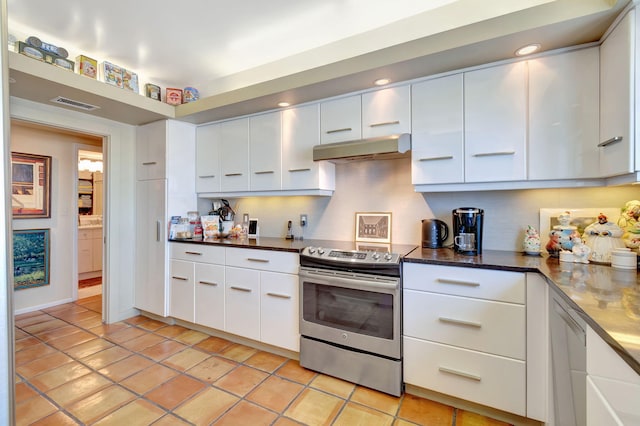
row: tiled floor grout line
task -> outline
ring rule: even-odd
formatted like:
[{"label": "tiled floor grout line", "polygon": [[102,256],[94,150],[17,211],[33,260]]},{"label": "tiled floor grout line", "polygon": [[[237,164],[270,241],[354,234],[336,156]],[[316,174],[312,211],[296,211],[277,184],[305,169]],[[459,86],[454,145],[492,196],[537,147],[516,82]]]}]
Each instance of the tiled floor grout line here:
[{"label": "tiled floor grout line", "polygon": [[[99,419],[93,420],[92,424],[101,420],[125,406],[137,400],[142,400],[161,410],[162,414],[156,421],[172,416],[188,424],[194,424],[176,412],[199,395],[211,388],[237,398],[233,404],[217,415],[209,424],[213,425],[222,419],[231,411],[243,402],[268,411],[276,416],[271,424],[277,423],[281,418],[300,424],[298,420],[284,415],[304,392],[308,390],[321,393],[340,400],[340,407],[333,416],[330,424],[334,426],[350,403],[375,411],[385,416],[390,416],[393,422],[401,421],[414,425],[411,421],[399,416],[405,397],[404,392],[398,399],[393,414],[369,404],[351,400],[359,386],[354,386],[345,397],[311,384],[322,374],[316,372],[305,384],[294,379],[276,374],[290,362],[295,360],[279,355],[283,359],[272,371],[268,366],[264,369],[246,363],[255,355],[267,351],[251,348],[257,351],[240,361],[224,355],[223,352],[234,345],[249,346],[205,333],[199,332],[207,336],[197,341],[180,340],[179,336],[187,332],[196,331],[182,326],[139,316],[116,322],[124,326],[110,332],[102,321],[101,313],[77,302],[67,304],[38,311],[21,319],[27,320],[33,317],[44,315],[48,317],[40,321],[15,327],[26,335],[20,338],[32,337],[40,343],[68,357],[91,372],[99,375],[110,383],[104,390],[114,385],[136,397],[132,400],[124,403],[103,414]],[[151,367],[151,365],[135,371],[125,377],[114,379],[98,371],[134,356],[137,356],[168,369],[177,374],[167,381],[183,375],[202,384],[204,388],[189,396],[171,409],[166,408],[145,396],[162,386],[163,382],[141,393],[120,383]],[[91,339],[59,350],[49,342],[72,335],[76,331],[45,340],[37,334],[47,333],[52,330],[46,328],[33,333],[24,329],[53,320],[58,320],[64,323],[62,327],[71,326],[112,345],[79,358],[68,353],[73,347],[95,340]],[[248,399],[253,393],[271,377],[302,386],[279,412]],[[267,375],[242,396],[218,386],[214,384],[243,366],[263,373]],[[211,382],[189,373],[191,369],[210,358],[217,358],[235,364],[232,368]],[[125,357],[96,368],[81,360],[117,346],[128,353]],[[208,357],[182,370],[164,361],[188,349],[200,352]],[[167,340],[185,346],[161,358],[156,359],[142,352]],[[65,415],[82,425],[85,424],[70,412],[32,384],[30,380],[16,372],[26,386],[40,396],[44,398]],[[144,335],[152,335],[162,338],[161,341],[136,349],[130,349],[123,345]],[[221,339],[229,343],[213,352],[196,345],[211,337]],[[139,330],[145,333],[118,342],[114,341],[112,335],[131,328]],[[93,323],[91,316],[78,321],[77,316],[90,312],[100,317],[100,325],[89,326]],[[169,333],[161,335],[160,331],[174,325],[185,329],[177,334]],[[455,426],[459,409],[452,407],[451,425]],[[59,367],[34,374],[33,378]],[[85,326],[77,324],[86,319],[89,325]],[[69,314],[68,308],[76,309]],[[146,329],[144,323],[151,324]],[[38,357],[24,363],[35,361]],[[46,392],[63,385],[60,384]],[[101,330],[92,331],[101,327]]]}]

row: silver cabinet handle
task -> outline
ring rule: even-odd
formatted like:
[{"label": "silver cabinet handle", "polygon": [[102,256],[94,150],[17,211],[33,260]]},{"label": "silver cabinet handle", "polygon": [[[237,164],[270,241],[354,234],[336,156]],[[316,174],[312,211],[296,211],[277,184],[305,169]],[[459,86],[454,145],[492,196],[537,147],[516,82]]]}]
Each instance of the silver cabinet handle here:
[{"label": "silver cabinet handle", "polygon": [[446,279],[438,278],[436,281],[443,284],[461,285],[466,286],[470,286],[475,287],[480,286],[480,283],[474,282],[464,281],[458,280]]},{"label": "silver cabinet handle", "polygon": [[329,134],[338,133],[343,132],[352,131],[352,128],[350,127],[346,128],[343,128],[331,130],[327,130],[326,133]]},{"label": "silver cabinet handle", "polygon": [[158,219],[156,222],[156,241],[159,242],[160,240],[160,236],[161,230],[160,232],[161,223]]},{"label": "silver cabinet handle", "polygon": [[619,142],[623,140],[623,137],[621,136],[618,136],[611,138],[598,144],[597,147],[605,147],[612,144]]},{"label": "silver cabinet handle", "polygon": [[481,377],[479,376],[464,372],[452,369],[445,367],[439,367],[439,371],[445,373],[454,375],[469,379],[476,381],[481,381]]},{"label": "silver cabinet handle", "polygon": [[308,168],[302,168],[298,169],[290,169],[287,171],[292,172],[298,172],[309,171],[312,169]]},{"label": "silver cabinet handle", "polygon": [[145,166],[151,165],[155,165],[158,163],[154,161],[152,162],[143,162],[142,165]]},{"label": "silver cabinet handle", "polygon": [[369,126],[372,127],[378,127],[391,125],[395,125],[400,124],[400,121],[398,120],[394,121],[384,122],[370,124]]},{"label": "silver cabinet handle", "polygon": [[474,157],[483,157],[496,156],[500,156],[515,155],[515,151],[503,151],[501,152],[495,152],[481,153],[471,155]]},{"label": "silver cabinet handle", "polygon": [[230,289],[236,290],[244,292],[251,292],[252,290],[248,288],[241,287],[235,286],[230,286]]},{"label": "silver cabinet handle", "polygon": [[185,251],[185,254],[196,255],[202,255],[202,253],[200,252],[189,251]]},{"label": "silver cabinet handle", "polygon": [[454,157],[450,155],[449,156],[431,157],[420,158],[418,161],[422,162],[425,161],[433,161],[444,160],[453,159]]},{"label": "silver cabinet handle", "polygon": [[242,176],[242,173],[228,173],[224,175],[226,176],[224,177],[231,177],[238,176]]},{"label": "silver cabinet handle", "polygon": [[205,281],[200,280],[199,283],[200,284],[212,286],[218,286],[218,283],[211,282]]},{"label": "silver cabinet handle", "polygon": [[480,328],[482,327],[481,323],[474,322],[456,319],[454,318],[440,317],[438,318],[440,322],[452,324],[466,326],[476,328]]},{"label": "silver cabinet handle", "polygon": [[266,294],[273,297],[285,299],[291,299],[291,296],[289,295],[276,293],[268,292]]},{"label": "silver cabinet handle", "polygon": [[184,277],[176,276],[172,276],[173,279],[184,281],[188,281],[188,279]]},{"label": "silver cabinet handle", "polygon": [[246,260],[252,262],[256,262],[267,263],[271,262],[267,259],[251,258],[247,258]]},{"label": "silver cabinet handle", "polygon": [[211,178],[215,178],[215,175],[204,175],[202,176],[197,176],[200,178],[204,179]]},{"label": "silver cabinet handle", "polygon": [[258,171],[253,173],[257,175],[264,174],[271,174],[276,173],[272,170],[268,170],[270,171]]}]

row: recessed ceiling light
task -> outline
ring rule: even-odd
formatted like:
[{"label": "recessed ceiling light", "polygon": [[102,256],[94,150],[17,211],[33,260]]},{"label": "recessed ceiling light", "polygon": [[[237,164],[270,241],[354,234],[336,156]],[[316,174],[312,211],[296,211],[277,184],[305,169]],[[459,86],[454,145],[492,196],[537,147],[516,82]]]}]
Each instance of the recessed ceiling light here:
[{"label": "recessed ceiling light", "polygon": [[540,44],[530,44],[520,48],[515,51],[515,55],[518,56],[523,56],[531,54],[539,50],[541,46]]},{"label": "recessed ceiling light", "polygon": [[374,81],[374,83],[375,85],[380,86],[385,85],[390,83],[390,79],[386,78],[381,78]]},{"label": "recessed ceiling light", "polygon": [[290,103],[288,102],[279,102],[277,105],[280,107],[286,107],[290,106]]}]

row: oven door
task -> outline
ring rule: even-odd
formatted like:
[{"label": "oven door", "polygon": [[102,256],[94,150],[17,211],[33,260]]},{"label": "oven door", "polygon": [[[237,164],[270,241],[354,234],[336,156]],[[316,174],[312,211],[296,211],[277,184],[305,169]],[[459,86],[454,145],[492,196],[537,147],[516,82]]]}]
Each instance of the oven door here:
[{"label": "oven door", "polygon": [[401,317],[400,313],[401,299],[400,278],[375,276],[301,267],[299,273],[302,297],[300,298],[301,308],[300,331],[301,335],[342,346],[396,359],[400,359],[400,325]]}]

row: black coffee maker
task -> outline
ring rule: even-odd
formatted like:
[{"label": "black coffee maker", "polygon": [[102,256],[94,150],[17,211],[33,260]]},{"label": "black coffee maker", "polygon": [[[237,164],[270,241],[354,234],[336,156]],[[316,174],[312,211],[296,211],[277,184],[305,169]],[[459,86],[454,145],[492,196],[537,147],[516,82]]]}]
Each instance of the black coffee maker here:
[{"label": "black coffee maker", "polygon": [[460,207],[452,211],[453,221],[454,249],[456,252],[467,255],[477,255],[482,253],[483,216],[485,212],[481,209],[473,207]]}]

